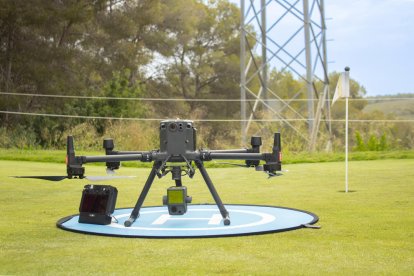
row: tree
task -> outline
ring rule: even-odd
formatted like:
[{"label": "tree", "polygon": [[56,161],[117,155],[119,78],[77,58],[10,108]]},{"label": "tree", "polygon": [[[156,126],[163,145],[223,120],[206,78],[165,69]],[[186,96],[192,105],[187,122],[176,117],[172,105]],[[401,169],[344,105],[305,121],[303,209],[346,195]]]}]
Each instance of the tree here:
[{"label": "tree", "polygon": [[[115,116],[128,118],[135,117],[140,117],[145,113],[145,109],[140,102],[133,100],[121,100],[111,99],[109,100],[98,100],[86,105],[86,114],[89,116],[93,116],[106,117],[112,114]],[[127,69],[120,72],[114,72],[112,79],[100,90],[93,93],[102,97],[119,98],[138,98],[142,96],[142,87],[130,83],[129,79],[131,74],[129,70]],[[102,135],[105,131],[109,121],[98,120],[92,121],[98,133]],[[82,101],[78,102],[82,109],[84,105]]]},{"label": "tree", "polygon": [[[137,90],[142,77],[139,73],[139,66],[148,62],[145,45],[136,38],[144,33],[151,33],[146,27],[155,23],[150,20],[138,25],[136,21],[142,16],[134,17],[135,21],[130,20],[131,13],[138,10],[136,4],[130,6],[128,1],[83,0],[79,1],[0,1],[0,20],[0,90],[8,92],[20,92],[36,94],[65,95],[101,95],[108,91],[107,86],[113,76],[113,72],[118,72],[128,79],[128,87]],[[28,97],[6,96],[0,103],[0,109],[5,110],[42,113],[86,115],[91,105],[85,102],[74,99],[64,99],[57,97]],[[78,122],[79,120],[48,118],[11,117],[1,114],[1,126],[12,128],[18,119],[20,124],[35,130],[40,144],[44,146],[57,143],[65,129]],[[124,110],[124,108],[113,109],[109,108],[110,112]],[[147,5],[156,6],[149,1],[145,1]],[[104,115],[118,116],[113,113]],[[106,110],[100,106],[98,110]]]},{"label": "tree", "polygon": [[[239,21],[238,10],[236,6],[225,1],[217,1],[208,6],[198,1],[177,1],[171,2],[167,1],[163,3],[168,7],[164,23],[169,26],[165,30],[171,39],[169,43],[174,47],[172,53],[164,52],[159,52],[168,61],[158,68],[164,73],[162,78],[154,85],[154,94],[163,97],[178,97],[191,100],[198,98],[213,98],[222,99],[239,97],[239,37],[238,33]],[[211,104],[189,101],[186,105],[174,104],[174,108],[166,109],[167,114],[173,110],[181,110],[186,114],[197,114],[201,117],[205,117],[208,112],[210,117],[231,116],[237,112],[237,108],[226,108],[226,105],[218,102]]]},{"label": "tree", "polygon": [[[24,1],[1,1],[0,18],[0,90],[8,92],[20,92],[38,94],[57,94],[76,95],[84,86],[84,77],[88,62],[84,59],[83,50],[78,46],[83,36],[83,27],[93,16],[96,5],[103,1],[43,1],[39,0],[30,2]],[[47,113],[67,112],[69,107],[66,102],[56,98],[34,97],[22,97],[6,96],[0,105],[2,109],[16,111]],[[28,128],[32,128],[39,132],[38,138],[43,145],[51,137],[58,137],[60,131],[66,127],[56,119],[17,117],[10,118],[6,115],[1,115],[1,125],[12,127],[18,122]],[[52,133],[46,138],[41,134],[47,132]]]}]

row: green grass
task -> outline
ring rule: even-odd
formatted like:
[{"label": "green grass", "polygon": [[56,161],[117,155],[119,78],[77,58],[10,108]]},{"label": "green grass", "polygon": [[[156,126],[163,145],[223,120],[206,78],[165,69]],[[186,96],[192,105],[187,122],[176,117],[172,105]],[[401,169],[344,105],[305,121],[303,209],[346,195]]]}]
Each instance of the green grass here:
[{"label": "green grass", "polygon": [[[66,151],[62,150],[33,150],[11,149],[4,149],[0,148],[0,160],[27,161],[61,163],[65,162]],[[283,154],[283,164],[309,163],[330,162],[343,161],[345,158],[343,152],[333,152],[329,153],[323,152],[288,152]],[[354,152],[349,152],[349,160],[366,160],[389,159],[414,159],[414,150],[399,150],[397,151],[376,151]],[[135,162],[123,162],[121,166],[130,167],[151,167],[151,163]],[[103,155],[105,151],[77,151],[76,155]],[[219,162],[221,161],[207,162],[206,166],[210,168],[213,167],[229,167]]]},{"label": "green grass", "polygon": [[[290,171],[283,176],[268,180],[264,174],[242,168],[220,169],[209,169],[210,175],[225,203],[240,203],[284,206],[311,211],[319,216],[321,230],[305,229],[267,235],[224,238],[173,240],[134,239],[106,237],[78,234],[61,230],[54,226],[57,220],[68,215],[77,213],[83,185],[87,184],[88,180],[66,180],[59,182],[10,178],[9,175],[58,174],[63,173],[65,169],[61,164],[30,162],[0,161],[0,204],[2,212],[0,223],[0,274],[51,274],[120,274],[159,275],[252,274],[256,275],[351,274],[379,274],[412,275],[414,268],[414,159],[398,160],[356,161],[350,162],[350,193],[344,194],[344,164],[340,162],[293,164],[284,166]],[[133,206],[149,169],[122,168],[122,174],[139,176],[133,180],[115,180],[111,183],[119,189],[117,208]],[[192,181],[185,177],[184,182],[195,203],[212,202],[211,197],[198,172]],[[144,205],[160,205],[162,196],[172,183],[169,176],[159,180],[157,179]],[[103,167],[87,166],[88,175],[96,175],[103,172]]]}]

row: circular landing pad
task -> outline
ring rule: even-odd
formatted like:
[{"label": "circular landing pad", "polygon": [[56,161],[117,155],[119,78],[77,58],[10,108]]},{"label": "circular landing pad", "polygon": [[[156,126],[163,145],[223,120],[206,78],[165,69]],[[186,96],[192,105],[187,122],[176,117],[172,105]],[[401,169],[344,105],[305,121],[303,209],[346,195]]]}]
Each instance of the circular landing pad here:
[{"label": "circular landing pad", "polygon": [[181,216],[169,216],[167,206],[151,207],[143,207],[140,212],[140,216],[131,227],[125,227],[123,222],[129,218],[132,208],[122,209],[115,210],[113,214],[114,218],[111,224],[107,225],[101,225],[78,223],[79,216],[76,215],[63,218],[56,223],[58,227],[65,230],[89,234],[124,237],[155,238],[195,238],[232,236],[253,235],[278,232],[292,230],[304,227],[307,224],[313,224],[318,221],[318,217],[310,212],[281,207],[269,206],[245,205],[230,205],[225,205],[230,215],[231,224],[227,226],[223,225],[222,217],[216,205],[188,205],[187,213]]}]

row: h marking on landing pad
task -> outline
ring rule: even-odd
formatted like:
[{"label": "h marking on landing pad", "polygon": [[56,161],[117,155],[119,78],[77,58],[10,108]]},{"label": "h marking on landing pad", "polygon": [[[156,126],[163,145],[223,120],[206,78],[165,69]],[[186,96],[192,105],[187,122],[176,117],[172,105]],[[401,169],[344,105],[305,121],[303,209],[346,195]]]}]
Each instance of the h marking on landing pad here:
[{"label": "h marking on landing pad", "polygon": [[204,220],[208,221],[208,224],[211,225],[219,225],[222,219],[222,218],[221,214],[214,214],[209,218],[186,218],[174,216],[172,216],[168,214],[162,214],[151,224],[154,225],[162,225],[169,220]]}]

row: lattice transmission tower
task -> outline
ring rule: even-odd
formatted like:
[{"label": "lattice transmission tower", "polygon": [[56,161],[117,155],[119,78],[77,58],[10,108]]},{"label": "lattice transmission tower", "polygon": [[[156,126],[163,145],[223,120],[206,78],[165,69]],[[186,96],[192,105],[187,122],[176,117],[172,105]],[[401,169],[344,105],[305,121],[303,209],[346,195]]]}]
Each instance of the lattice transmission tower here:
[{"label": "lattice transmission tower", "polygon": [[[309,150],[314,150],[317,140],[321,136],[320,126],[321,118],[325,117],[325,125],[323,133],[328,138],[326,144],[330,146],[331,136],[329,100],[329,84],[327,64],[326,27],[325,21],[324,0],[240,0],[241,18],[241,39],[240,43],[241,55],[241,127],[242,143],[246,145],[246,138],[254,121],[271,122],[279,122],[301,137],[302,141],[309,144]],[[292,91],[287,95],[282,95],[278,88],[278,77],[288,71],[295,78],[303,81],[304,85],[297,91]]]}]

